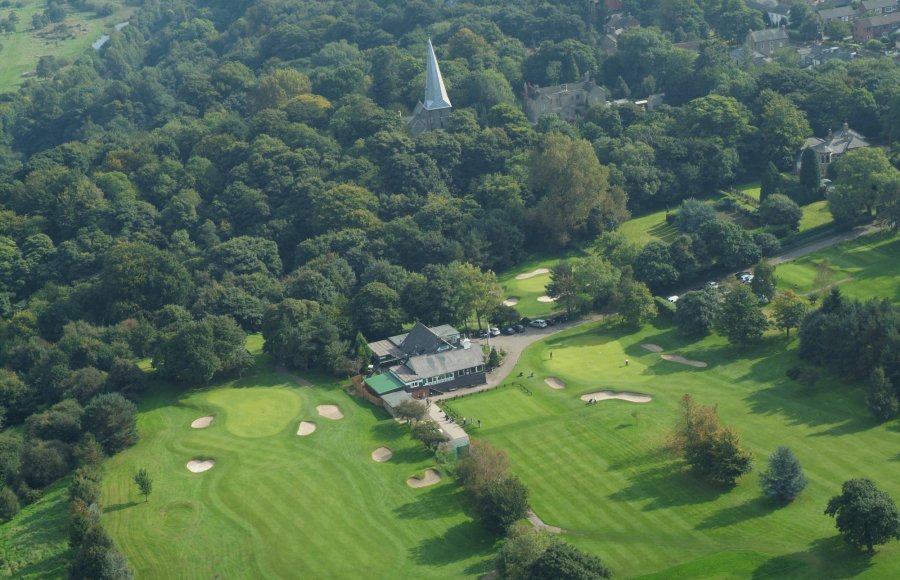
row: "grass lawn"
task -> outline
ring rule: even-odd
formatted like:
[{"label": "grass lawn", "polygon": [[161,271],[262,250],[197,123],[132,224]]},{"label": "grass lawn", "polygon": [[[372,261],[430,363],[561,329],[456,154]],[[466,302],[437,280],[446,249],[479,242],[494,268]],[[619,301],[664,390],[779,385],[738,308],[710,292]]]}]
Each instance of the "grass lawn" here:
[{"label": "grass lawn", "polygon": [[679,232],[673,225],[667,224],[665,218],[666,210],[661,210],[631,218],[620,226],[619,230],[623,233],[632,241],[644,245],[652,241],[659,241],[670,242],[678,236]]},{"label": "grass lawn", "polygon": [[[884,546],[872,558],[848,548],[837,535],[832,519],[821,514],[829,498],[838,492],[844,479],[868,476],[900,502],[900,426],[895,422],[878,426],[865,408],[863,388],[834,380],[822,380],[812,392],[787,379],[784,371],[796,364],[795,345],[774,334],[753,350],[737,351],[719,336],[688,343],[671,328],[649,326],[632,335],[600,323],[559,334],[529,347],[511,373],[536,374],[525,382],[532,394],[509,387],[454,401],[454,411],[482,420],[482,427],[473,434],[509,451],[514,471],[529,488],[532,507],[546,523],[564,528],[566,540],[603,558],[616,577],[693,578],[900,578],[900,541]],[[734,426],[755,456],[755,471],[741,479],[735,489],[719,489],[693,477],[663,446],[678,415],[678,399],[688,391],[704,404],[717,404],[722,422]],[[757,472],[778,445],[788,445],[799,458],[811,483],[793,504],[780,506],[761,497]],[[610,399],[587,407],[578,395],[604,389],[652,394],[653,401],[644,405]],[[639,346],[649,342],[691,359],[709,362],[709,368],[698,369],[666,361]],[[551,390],[542,379],[552,376],[567,382],[565,390]]]},{"label": "grass lawn", "polygon": [[758,201],[760,200],[760,194],[761,186],[759,181],[755,181],[750,183],[737,186],[736,189],[740,192]]},{"label": "grass lawn", "polygon": [[[248,343],[259,362],[247,377],[205,389],[182,392],[161,386],[144,398],[138,421],[141,442],[105,463],[103,522],[140,578],[351,578],[363,573],[370,578],[446,578],[475,577],[490,570],[496,542],[467,513],[467,497],[450,476],[436,486],[412,490],[404,480],[436,465],[435,460],[407,435],[407,427],[394,421],[382,410],[348,396],[334,380],[315,380],[316,388],[301,387],[277,371],[260,352],[259,336]],[[145,504],[131,478],[143,466],[154,479],[153,493]],[[191,458],[214,458],[217,464],[209,471],[193,475],[184,466]],[[337,404],[346,418],[335,422],[317,415],[316,405]],[[393,449],[393,459],[385,463],[374,463],[369,454],[381,445]],[[307,438],[295,435],[300,420],[315,421],[318,429]],[[192,420],[210,414],[216,417],[209,429],[191,429]]]},{"label": "grass lawn", "polygon": [[67,539],[68,497],[68,478],[49,487],[41,500],[22,509],[14,519],[0,526],[0,577],[9,577],[24,579],[66,578],[71,557]]},{"label": "grass lawn", "polygon": [[518,275],[533,272],[540,269],[548,269],[566,258],[573,258],[583,256],[579,251],[575,250],[554,256],[536,256],[497,276],[506,298],[518,300],[515,307],[523,317],[535,318],[552,314],[560,310],[555,302],[539,302],[537,298],[546,295],[546,286],[550,281],[550,273],[544,273],[535,275],[525,279],[516,279]]},{"label": "grass lawn", "polygon": [[833,223],[833,217],[828,208],[828,204],[827,200],[821,200],[802,207],[803,213],[800,224],[799,229],[801,233]]},{"label": "grass lawn", "polygon": [[[803,295],[831,285],[838,285],[844,294],[859,299],[885,297],[900,303],[900,235],[883,232],[865,236],[830,247],[778,266],[776,272],[779,289],[791,289]],[[823,265],[824,259],[829,262]]]},{"label": "grass lawn", "polygon": [[0,92],[13,90],[24,81],[22,74],[34,70],[41,56],[52,55],[72,60],[85,51],[106,31],[116,23],[126,20],[134,11],[135,7],[123,7],[120,0],[112,0],[115,11],[112,15],[99,19],[94,11],[73,11],[71,5],[66,4],[67,16],[64,23],[69,29],[71,38],[59,40],[38,36],[48,31],[49,27],[39,31],[32,30],[32,16],[46,9],[46,2],[42,0],[19,0],[20,7],[0,8],[0,19],[5,20],[10,12],[15,11],[20,19],[15,33],[0,35],[0,43],[3,47],[0,57]]}]

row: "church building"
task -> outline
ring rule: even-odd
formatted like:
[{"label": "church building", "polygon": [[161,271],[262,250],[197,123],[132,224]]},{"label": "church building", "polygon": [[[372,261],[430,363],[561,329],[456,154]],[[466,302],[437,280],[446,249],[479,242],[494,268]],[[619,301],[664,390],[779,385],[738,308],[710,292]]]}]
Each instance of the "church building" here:
[{"label": "church building", "polygon": [[449,128],[452,106],[449,100],[431,40],[429,38],[427,48],[425,95],[424,102],[419,102],[414,110],[412,115],[407,121],[413,136],[429,131]]}]

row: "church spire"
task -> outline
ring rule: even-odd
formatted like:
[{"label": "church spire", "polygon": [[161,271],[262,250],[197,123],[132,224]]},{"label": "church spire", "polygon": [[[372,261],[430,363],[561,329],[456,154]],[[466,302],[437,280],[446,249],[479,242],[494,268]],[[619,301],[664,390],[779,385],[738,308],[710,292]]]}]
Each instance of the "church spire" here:
[{"label": "church spire", "polygon": [[448,109],[452,107],[447,94],[430,37],[428,43],[424,108],[428,110]]}]

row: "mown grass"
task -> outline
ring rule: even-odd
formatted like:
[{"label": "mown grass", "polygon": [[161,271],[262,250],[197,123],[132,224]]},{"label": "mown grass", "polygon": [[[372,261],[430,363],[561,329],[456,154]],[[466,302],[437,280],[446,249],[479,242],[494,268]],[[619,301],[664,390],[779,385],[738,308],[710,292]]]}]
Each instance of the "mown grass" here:
[{"label": "mown grass", "polygon": [[0,576],[25,579],[66,578],[72,555],[67,542],[68,494],[67,489],[68,479],[64,479],[47,489],[42,499],[35,503],[22,509],[14,519],[0,526]]},{"label": "mown grass", "polygon": [[[362,575],[373,578],[453,578],[477,576],[491,569],[495,539],[470,518],[467,496],[449,476],[436,486],[415,490],[404,484],[407,478],[435,465],[435,460],[408,436],[407,427],[392,420],[384,411],[346,395],[336,382],[312,376],[315,388],[300,387],[288,376],[277,373],[266,356],[259,354],[260,338],[252,336],[249,345],[258,358],[257,368],[241,379],[183,393],[168,387],[159,387],[141,403],[139,419],[140,443],[106,462],[104,482],[105,526],[127,556],[138,578],[348,578]],[[145,504],[131,478],[139,468],[147,468],[154,480],[154,491]],[[316,405],[338,404],[346,418],[335,422],[316,415]],[[206,473],[192,474],[184,466],[189,459],[214,458],[217,464]],[[369,454],[381,445],[393,449],[395,458],[385,463],[374,463]],[[310,437],[296,437],[299,420],[315,421],[319,428]],[[216,417],[209,429],[191,429],[192,420],[210,413]]]},{"label": "mown grass", "polygon": [[800,222],[799,229],[801,233],[817,228],[825,226],[833,222],[833,217],[829,209],[827,200],[821,200],[802,207],[803,215]]},{"label": "mown grass", "polygon": [[517,275],[532,272],[538,269],[550,268],[562,260],[585,255],[576,249],[562,252],[556,256],[537,255],[502,273],[498,274],[498,280],[506,298],[516,298],[518,302],[515,307],[523,317],[535,318],[548,315],[561,310],[554,302],[538,302],[537,298],[546,295],[546,286],[550,281],[550,273],[541,274],[522,280],[516,279]]},{"label": "mown grass", "polygon": [[115,7],[115,13],[99,19],[93,11],[73,11],[70,4],[65,5],[68,14],[63,23],[69,27],[73,37],[62,40],[50,40],[36,35],[48,30],[36,31],[32,29],[32,16],[46,9],[46,2],[42,0],[19,0],[20,6],[12,6],[8,8],[0,8],[0,19],[5,20],[10,12],[15,11],[20,19],[15,33],[0,35],[0,42],[3,46],[0,56],[0,92],[12,91],[26,79],[21,75],[35,69],[40,57],[51,55],[72,60],[90,48],[91,44],[98,39],[103,32],[119,22],[126,20],[134,11],[135,7],[123,7],[120,1],[112,0],[111,4]]},{"label": "mown grass", "polygon": [[670,242],[678,236],[679,232],[673,225],[667,223],[665,218],[667,211],[665,210],[658,211],[634,217],[622,224],[619,229],[628,239],[641,245],[644,245],[652,241],[659,241]]},{"label": "mown grass", "polygon": [[[821,512],[846,478],[869,477],[900,501],[898,423],[876,424],[865,407],[862,387],[834,379],[824,379],[811,391],[786,378],[785,371],[796,364],[795,345],[772,333],[758,347],[738,351],[716,335],[696,342],[686,341],[672,328],[649,326],[634,334],[601,324],[571,330],[530,346],[511,373],[535,376],[523,381],[532,394],[510,387],[454,401],[456,412],[483,420],[477,435],[509,451],[515,474],[530,488],[532,507],[546,523],[564,528],[566,540],[605,559],[617,577],[696,578],[810,578],[849,577],[889,578],[900,576],[900,541],[883,547],[873,558],[847,548],[836,534],[833,521]],[[758,470],[778,445],[789,445],[803,464],[810,485],[796,501],[784,507],[761,497],[756,469],[731,489],[720,489],[694,477],[666,449],[666,440],[678,416],[678,401],[684,393],[691,393],[703,404],[717,404],[722,422],[734,426],[754,455]],[[577,398],[582,394],[603,389],[649,393],[655,399],[646,405],[610,400],[587,406]],[[639,346],[649,342],[710,365],[699,370],[667,361]],[[567,382],[566,390],[551,390],[542,380],[551,375]]]},{"label": "mown grass", "polygon": [[778,266],[776,272],[779,289],[790,289],[800,294],[807,294],[836,286],[847,296],[862,299],[883,297],[900,302],[900,236],[886,231],[861,237],[819,251]]}]

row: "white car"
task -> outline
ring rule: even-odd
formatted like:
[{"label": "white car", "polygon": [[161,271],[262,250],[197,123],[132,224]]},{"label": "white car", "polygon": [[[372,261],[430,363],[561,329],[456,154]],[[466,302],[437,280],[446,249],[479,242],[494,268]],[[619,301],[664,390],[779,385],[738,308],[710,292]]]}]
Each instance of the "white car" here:
[{"label": "white car", "polygon": [[488,329],[491,336],[495,337],[500,335],[501,333],[500,328],[491,327]]},{"label": "white car", "polygon": [[679,300],[679,296],[677,295],[667,296],[666,300],[670,302],[675,303]]},{"label": "white car", "polygon": [[716,281],[708,281],[706,285],[708,287],[706,288],[714,289],[718,289],[720,284]]},{"label": "white car", "polygon": [[548,325],[547,321],[542,319],[536,319],[529,322],[530,326],[537,328],[546,328]]}]

